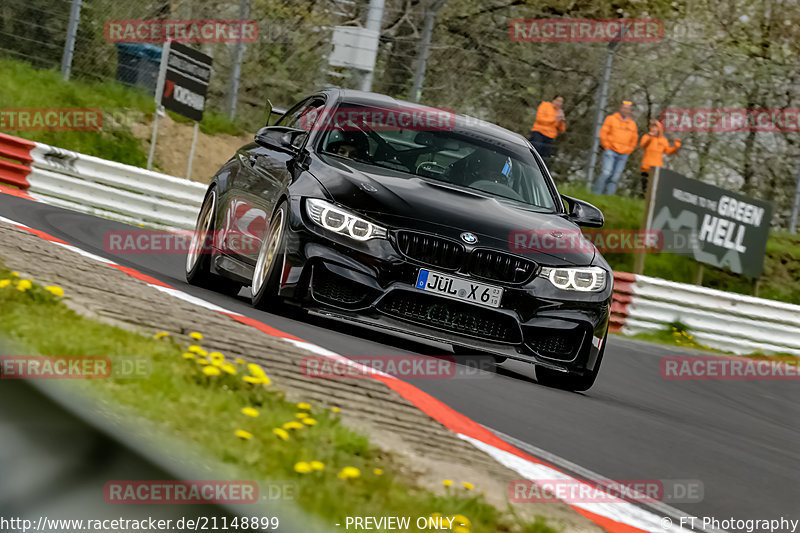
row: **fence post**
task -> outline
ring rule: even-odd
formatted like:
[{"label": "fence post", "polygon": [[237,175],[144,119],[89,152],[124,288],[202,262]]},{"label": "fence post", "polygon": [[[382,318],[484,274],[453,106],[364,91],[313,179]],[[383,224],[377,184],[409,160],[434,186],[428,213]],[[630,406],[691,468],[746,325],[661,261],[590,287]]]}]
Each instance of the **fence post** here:
[{"label": "fence post", "polygon": [[72,0],[71,5],[67,32],[62,59],[61,72],[65,81],[68,81],[70,77],[75,43],[80,19],[80,15],[82,0]]},{"label": "fence post", "polygon": [[[238,94],[241,72],[241,68],[245,47],[241,39],[235,43],[233,69],[228,90],[227,109],[229,119],[233,121],[236,114],[238,99]],[[250,18],[250,0],[240,0],[239,7],[239,17],[240,21]]]}]

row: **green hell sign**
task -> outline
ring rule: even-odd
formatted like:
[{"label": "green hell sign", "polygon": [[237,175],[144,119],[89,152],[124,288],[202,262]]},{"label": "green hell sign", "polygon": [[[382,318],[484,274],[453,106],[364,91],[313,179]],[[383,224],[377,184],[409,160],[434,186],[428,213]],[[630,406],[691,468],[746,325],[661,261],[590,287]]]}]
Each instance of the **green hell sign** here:
[{"label": "green hell sign", "polygon": [[697,261],[750,277],[759,277],[763,271],[763,263],[769,231],[772,212],[771,204],[698,181],[665,169],[658,169],[654,180],[655,196],[649,216],[649,229],[661,232],[663,243],[662,251],[690,255]]}]

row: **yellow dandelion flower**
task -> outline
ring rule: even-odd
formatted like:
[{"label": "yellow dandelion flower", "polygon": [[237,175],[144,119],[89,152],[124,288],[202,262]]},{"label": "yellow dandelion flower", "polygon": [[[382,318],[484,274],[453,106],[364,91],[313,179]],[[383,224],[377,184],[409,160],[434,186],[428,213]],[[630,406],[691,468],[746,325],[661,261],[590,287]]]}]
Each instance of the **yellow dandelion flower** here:
[{"label": "yellow dandelion flower", "polygon": [[10,285],[11,281],[12,280],[7,279],[4,279],[0,280],[0,288],[4,288]]},{"label": "yellow dandelion flower", "polygon": [[331,408],[331,411],[335,413],[339,413],[340,412],[340,408],[334,406],[334,407]]},{"label": "yellow dandelion flower", "polygon": [[64,296],[64,292],[62,288],[57,286],[45,286],[45,290],[46,290],[52,294],[57,297],[62,297]]},{"label": "yellow dandelion flower", "polygon": [[18,284],[17,285],[17,290],[24,292],[28,290],[32,287],[32,284],[30,280],[24,279],[25,280],[20,280]]},{"label": "yellow dandelion flower", "polygon": [[19,278],[20,276],[19,272],[13,271],[9,274],[13,277]]},{"label": "yellow dandelion flower", "polygon": [[209,362],[204,358],[197,358],[197,363],[201,365],[209,365]]},{"label": "yellow dandelion flower", "polygon": [[442,481],[442,482],[445,487],[449,487],[452,486],[453,482],[452,480],[446,479]]},{"label": "yellow dandelion flower", "polygon": [[317,422],[315,419],[308,417],[301,419],[302,423],[307,425],[312,426],[317,424]]},{"label": "yellow dandelion flower", "polygon": [[299,412],[294,416],[299,419],[308,418],[310,415],[308,413],[304,412]]},{"label": "yellow dandelion flower", "polygon": [[181,355],[185,359],[193,359],[195,358],[195,354],[191,352],[185,352]]},{"label": "yellow dandelion flower", "polygon": [[360,469],[353,467],[349,466],[343,468],[337,475],[338,478],[343,479],[349,479],[358,478],[360,475]]},{"label": "yellow dandelion flower", "polygon": [[463,487],[468,490],[472,490],[475,488],[474,484],[473,484],[469,482],[463,482]]},{"label": "yellow dandelion flower", "polygon": [[235,361],[235,363],[240,364],[245,364],[246,362],[246,361],[240,358],[236,358]]},{"label": "yellow dandelion flower", "polygon": [[191,332],[189,335],[189,337],[195,340],[200,341],[203,339],[203,335],[201,333],[197,332]]},{"label": "yellow dandelion flower", "polygon": [[325,469],[325,466],[323,462],[319,461],[312,461],[311,460],[310,465],[312,469],[317,471],[321,471]]},{"label": "yellow dandelion flower", "polygon": [[305,410],[309,410],[311,409],[311,405],[308,403],[298,403],[297,406],[300,409]]},{"label": "yellow dandelion flower", "polygon": [[200,346],[196,345],[192,345],[187,348],[188,351],[199,354],[200,353],[205,351]]},{"label": "yellow dandelion flower", "polygon": [[301,423],[295,421],[291,421],[283,424],[283,428],[287,430],[298,429],[300,429],[304,427]]},{"label": "yellow dandelion flower", "polygon": [[254,363],[251,363],[247,365],[250,372],[253,376],[261,378],[267,377],[266,374],[262,368],[258,365]]},{"label": "yellow dandelion flower", "polygon": [[226,363],[221,366],[221,370],[226,373],[232,375],[236,375],[237,373],[235,368],[232,364],[228,363]]},{"label": "yellow dandelion flower", "polygon": [[164,331],[156,333],[153,337],[155,339],[161,339],[169,336],[169,333],[165,331]]},{"label": "yellow dandelion flower", "polygon": [[209,356],[211,359],[219,359],[224,360],[224,358],[225,358],[223,354],[219,352],[211,352],[210,351]]},{"label": "yellow dandelion flower", "polygon": [[210,366],[205,366],[203,369],[203,373],[207,376],[217,376],[221,374],[220,369],[214,366],[208,365]]},{"label": "yellow dandelion flower", "polygon": [[273,431],[274,434],[283,440],[289,440],[289,434],[285,429],[281,428],[274,428]]},{"label": "yellow dandelion flower", "polygon": [[304,474],[309,473],[313,470],[310,464],[304,461],[299,461],[301,462],[297,462],[294,466],[294,470],[299,473]]},{"label": "yellow dandelion flower", "polygon": [[252,434],[251,433],[244,430],[239,429],[235,431],[235,435],[240,438],[247,440],[251,439],[252,438]]},{"label": "yellow dandelion flower", "polygon": [[465,526],[468,528],[472,525],[469,519],[465,516],[460,514],[455,514],[457,515],[452,516],[453,521],[458,525]]},{"label": "yellow dandelion flower", "polygon": [[373,468],[373,474],[377,476],[379,476],[383,475],[384,471],[383,470],[379,468],[375,468],[374,470]]},{"label": "yellow dandelion flower", "polygon": [[241,413],[247,416],[252,417],[254,418],[259,416],[259,412],[255,409],[250,407],[246,407],[241,410]]}]

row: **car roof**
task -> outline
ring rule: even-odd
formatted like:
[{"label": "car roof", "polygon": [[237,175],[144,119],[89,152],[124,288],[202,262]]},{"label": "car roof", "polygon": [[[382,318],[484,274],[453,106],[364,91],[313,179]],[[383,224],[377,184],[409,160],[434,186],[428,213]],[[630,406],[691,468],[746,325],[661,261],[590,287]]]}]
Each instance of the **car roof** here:
[{"label": "car roof", "polygon": [[[525,137],[521,135],[489,122],[474,117],[454,113],[456,122],[454,128],[459,134],[504,141],[529,149],[530,145]],[[434,108],[417,103],[397,99],[383,94],[347,89],[330,89],[322,92],[332,95],[338,103],[350,104],[371,107],[400,107],[424,110]]]}]

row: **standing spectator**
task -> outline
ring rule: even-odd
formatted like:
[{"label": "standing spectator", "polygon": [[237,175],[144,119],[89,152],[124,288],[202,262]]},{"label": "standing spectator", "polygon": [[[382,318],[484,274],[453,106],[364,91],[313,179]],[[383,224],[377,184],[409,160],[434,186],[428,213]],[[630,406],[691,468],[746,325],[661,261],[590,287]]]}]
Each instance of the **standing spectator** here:
[{"label": "standing spectator", "polygon": [[601,143],[604,149],[601,174],[593,186],[593,193],[610,195],[615,193],[617,189],[617,183],[624,169],[630,153],[636,148],[638,137],[638,130],[635,122],[631,117],[632,102],[623,100],[619,112],[608,116],[603,123],[600,133]]},{"label": "standing spectator", "polygon": [[566,127],[564,114],[562,109],[563,101],[563,97],[558,96],[551,102],[543,101],[539,106],[537,110],[535,121],[532,127],[529,139],[547,165],[555,152],[555,140],[558,134],[564,132]]},{"label": "standing spectator", "polygon": [[649,124],[649,132],[642,136],[640,146],[644,148],[644,152],[641,167],[642,196],[646,194],[649,172],[652,167],[663,167],[663,154],[677,154],[681,145],[680,139],[676,138],[673,146],[671,146],[669,141],[663,134],[663,128],[660,122],[656,120],[651,120]]}]

